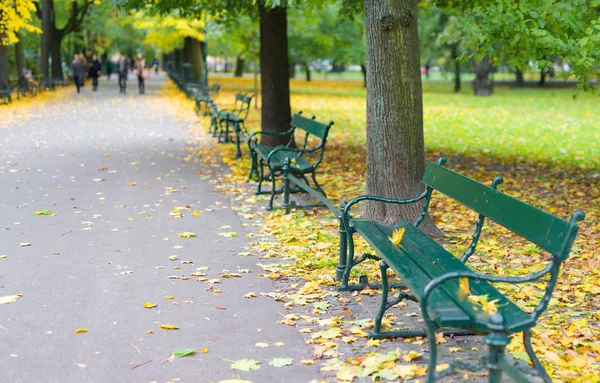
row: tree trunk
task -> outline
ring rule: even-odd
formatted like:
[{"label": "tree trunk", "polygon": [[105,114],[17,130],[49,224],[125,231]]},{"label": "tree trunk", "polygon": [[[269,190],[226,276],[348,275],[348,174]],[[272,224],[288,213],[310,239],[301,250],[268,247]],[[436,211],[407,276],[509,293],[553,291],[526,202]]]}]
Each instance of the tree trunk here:
[{"label": "tree trunk", "polygon": [[475,80],[473,82],[473,87],[475,96],[491,96],[493,93],[493,85],[489,75],[491,73],[492,67],[491,63],[489,61],[488,56],[485,56],[479,63],[473,58],[471,59],[472,61],[476,76]]},{"label": "tree trunk", "polygon": [[523,72],[517,67],[515,72],[516,78],[515,86],[519,88],[523,88],[525,85]]},{"label": "tree trunk", "polygon": [[[364,0],[366,32],[367,100],[367,163],[366,186],[367,194],[393,198],[410,198],[421,194],[425,189],[421,181],[425,165],[424,152],[422,88],[420,72],[420,59],[417,17],[418,11],[418,0]],[[420,213],[422,204],[397,205],[368,202],[366,208],[366,216],[371,219],[390,223],[399,219],[414,220]],[[429,233],[439,234],[432,220],[428,217],[422,228]]]},{"label": "tree trunk", "polygon": [[311,74],[310,65],[308,63],[304,63],[305,73],[306,77],[306,81],[309,82],[311,81]]},{"label": "tree trunk", "polygon": [[236,62],[235,77],[243,77],[243,75],[245,67],[245,60],[240,54],[238,57],[237,55]]},{"label": "tree trunk", "polygon": [[367,88],[367,68],[365,64],[361,64],[361,71],[363,75],[363,87]]},{"label": "tree trunk", "polygon": [[[8,50],[8,46],[0,44],[0,90],[7,89],[9,87],[8,76],[9,69]],[[4,34],[0,34],[0,41],[4,40],[7,36],[3,33]],[[1,12],[0,15],[1,17]]]},{"label": "tree trunk", "polygon": [[[264,132],[284,132],[289,130],[291,118],[289,74],[288,41],[287,34],[287,11],[285,7],[267,8],[259,1],[260,27],[260,57],[262,100],[261,116],[262,120],[261,127]],[[261,135],[261,144],[273,146],[285,144],[289,141],[289,136],[279,136]]]},{"label": "tree trunk", "polygon": [[52,78],[54,79],[63,80],[63,75],[61,55],[61,50],[62,36],[54,29],[52,42],[51,46],[52,66]]},{"label": "tree trunk", "polygon": [[453,44],[451,48],[451,57],[454,63],[454,69],[455,73],[454,80],[454,91],[455,93],[459,93],[461,89],[461,72],[460,63],[458,60],[458,44]]},{"label": "tree trunk", "polygon": [[289,75],[290,79],[295,78],[296,74],[296,63],[294,62],[290,62],[289,67]]},{"label": "tree trunk", "polygon": [[538,85],[541,86],[545,86],[546,82],[546,69],[542,69],[540,72],[540,79]]},{"label": "tree trunk", "polygon": [[20,84],[23,84],[24,80],[24,76],[23,72],[24,68],[24,61],[23,46],[21,41],[21,37],[19,33],[16,33],[17,37],[19,40],[15,45],[15,61],[17,72],[18,80]]},{"label": "tree trunk", "polygon": [[52,15],[53,11],[53,0],[42,0],[42,31],[41,44],[40,67],[40,78],[50,78],[49,63],[50,53],[52,37],[52,33],[54,29],[54,24]]},{"label": "tree trunk", "polygon": [[205,73],[202,50],[201,42],[196,39],[190,38],[186,60],[188,62],[191,64],[191,82],[199,83],[203,80]]}]

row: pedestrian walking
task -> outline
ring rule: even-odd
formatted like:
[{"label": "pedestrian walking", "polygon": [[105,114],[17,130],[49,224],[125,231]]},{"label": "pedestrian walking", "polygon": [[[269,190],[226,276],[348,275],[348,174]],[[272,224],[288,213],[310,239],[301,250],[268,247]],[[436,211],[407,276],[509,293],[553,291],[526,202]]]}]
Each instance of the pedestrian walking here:
[{"label": "pedestrian walking", "polygon": [[120,54],[119,59],[116,66],[116,70],[118,75],[120,92],[122,94],[126,94],[126,85],[128,73],[129,66],[128,61],[123,54]]},{"label": "pedestrian walking", "polygon": [[80,55],[75,54],[74,59],[72,63],[71,68],[73,79],[75,83],[77,91],[77,93],[80,93],[81,84],[83,77],[85,73],[85,68],[79,56]]},{"label": "pedestrian walking", "polygon": [[108,59],[104,62],[105,72],[109,81],[114,68],[114,64],[112,60]]},{"label": "pedestrian walking", "polygon": [[154,69],[155,70],[155,74],[158,75],[159,63],[159,59],[156,57],[154,57],[152,62],[152,66]]},{"label": "pedestrian walking", "polygon": [[92,78],[93,90],[93,91],[97,91],[98,85],[98,79],[101,74],[101,64],[96,54],[92,54],[92,60],[89,66],[89,70],[88,77]]},{"label": "pedestrian walking", "polygon": [[139,94],[144,94],[145,92],[144,74],[145,66],[145,60],[144,56],[142,52],[138,52],[137,58],[135,62],[135,70],[138,78],[138,82]]}]

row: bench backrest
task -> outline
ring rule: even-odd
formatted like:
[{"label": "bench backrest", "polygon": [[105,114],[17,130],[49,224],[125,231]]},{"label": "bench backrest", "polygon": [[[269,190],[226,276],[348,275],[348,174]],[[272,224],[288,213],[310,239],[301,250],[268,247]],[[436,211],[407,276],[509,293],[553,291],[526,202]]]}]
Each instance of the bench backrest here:
[{"label": "bench backrest", "polygon": [[322,141],[326,141],[327,139],[328,133],[331,127],[334,123],[325,124],[315,120],[315,116],[308,118],[302,115],[302,110],[292,116],[291,126],[295,129],[300,129],[306,132],[307,135],[312,135],[318,138]]},{"label": "bench backrest", "polygon": [[234,113],[239,115],[244,121],[249,112],[250,107],[252,99],[255,95],[248,95],[241,92],[237,92],[235,97],[235,101],[233,111]]},{"label": "bench backrest", "polygon": [[[305,133],[301,149],[303,154],[305,153],[318,152],[318,156],[315,167],[322,161],[325,146],[330,128],[334,124],[333,120],[326,124],[316,121],[315,116],[308,118],[302,115],[302,111],[300,111],[292,116],[290,141],[288,143],[287,147],[293,142],[294,136],[294,132],[299,129],[305,132]],[[309,136],[313,136],[321,140],[317,146],[307,149],[309,142]]]},{"label": "bench backrest", "polygon": [[563,260],[567,258],[579,227],[574,223],[584,217],[583,213],[575,213],[573,220],[569,222],[516,199],[490,187],[477,182],[434,163],[430,162],[426,168],[422,181],[427,186],[442,193],[521,236]]}]

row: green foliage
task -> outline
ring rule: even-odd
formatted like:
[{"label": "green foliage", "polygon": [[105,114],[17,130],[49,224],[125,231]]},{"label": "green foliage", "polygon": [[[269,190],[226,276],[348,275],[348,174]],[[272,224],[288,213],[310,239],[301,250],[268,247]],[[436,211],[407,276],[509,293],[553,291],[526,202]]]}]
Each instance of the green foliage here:
[{"label": "green foliage", "polygon": [[591,89],[590,79],[598,79],[600,55],[600,0],[576,0],[563,1],[545,0],[524,0],[517,2],[510,0],[499,0],[480,4],[477,2],[459,1],[460,7],[453,10],[457,12],[457,22],[454,29],[449,33],[449,37],[461,37],[464,44],[472,53],[465,52],[464,56],[473,55],[478,59],[488,55],[496,65],[502,60],[525,71],[529,61],[536,61],[540,69],[552,66],[552,60],[560,60],[569,64],[571,71],[568,75],[573,75],[580,81],[580,88],[587,90]]}]

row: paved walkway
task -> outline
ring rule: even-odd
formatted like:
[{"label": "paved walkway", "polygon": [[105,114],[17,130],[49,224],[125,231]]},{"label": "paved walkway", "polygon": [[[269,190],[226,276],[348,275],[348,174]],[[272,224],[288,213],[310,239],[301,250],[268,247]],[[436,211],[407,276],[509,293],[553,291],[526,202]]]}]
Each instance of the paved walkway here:
[{"label": "paved walkway", "polygon": [[[248,292],[273,291],[270,280],[258,277],[255,258],[239,256],[246,242],[242,226],[223,195],[217,192],[194,164],[185,162],[189,127],[164,106],[170,101],[158,92],[165,79],[161,74],[148,80],[147,95],[138,96],[131,77],[129,95],[119,96],[116,81],[102,81],[100,91],[92,94],[89,82],[78,97],[74,91],[63,100],[29,112],[24,120],[3,123],[0,117],[0,297],[23,294],[16,302],[0,306],[0,381],[14,383],[53,382],[216,382],[227,379],[245,379],[257,382],[308,382],[319,377],[316,366],[303,366],[298,361],[312,357],[307,346],[293,327],[274,324],[285,313],[282,305],[268,298],[243,298]],[[246,372],[231,370],[230,362],[244,358],[261,360],[260,370]],[[269,366],[269,360],[276,357],[293,357],[295,365],[279,368]],[[190,356],[169,361],[173,350],[190,347],[199,351]],[[223,270],[240,274],[242,278],[223,278]],[[162,330],[161,323],[179,326],[178,330]],[[196,232],[196,238],[181,238],[179,233]],[[144,308],[144,302],[158,304],[155,308]],[[56,215],[35,215],[47,209]],[[256,347],[257,342],[269,343],[269,347]],[[75,330],[86,327],[89,331],[75,334]],[[228,237],[226,233],[238,233],[238,237]]]}]

